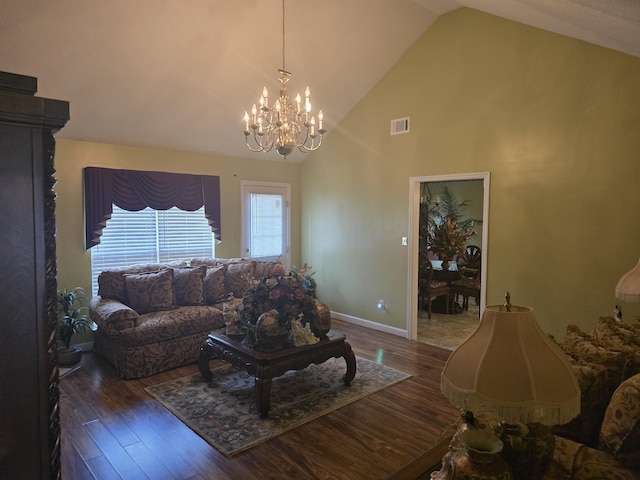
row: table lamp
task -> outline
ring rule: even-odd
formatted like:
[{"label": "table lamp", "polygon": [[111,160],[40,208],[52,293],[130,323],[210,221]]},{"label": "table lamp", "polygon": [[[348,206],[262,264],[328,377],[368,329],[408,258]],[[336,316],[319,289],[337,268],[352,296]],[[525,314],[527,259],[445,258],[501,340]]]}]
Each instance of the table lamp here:
[{"label": "table lamp", "polygon": [[[546,462],[550,461],[553,453],[553,439],[548,426],[567,423],[580,413],[580,388],[567,357],[562,351],[538,326],[531,307],[510,305],[510,297],[507,292],[507,304],[487,306],[477,329],[451,354],[443,370],[441,381],[442,390],[447,399],[457,407],[477,413],[494,414],[504,422],[508,432],[513,432],[516,425],[529,424],[538,427],[542,426],[547,443]],[[529,452],[526,456],[531,458],[517,458],[518,465],[511,465],[515,479],[518,471],[524,472],[519,478],[531,478],[544,473],[545,465],[537,467],[524,464],[528,461],[539,461],[540,452]]]},{"label": "table lamp", "polygon": [[640,302],[640,260],[637,265],[631,270],[623,275],[616,286],[615,293],[616,298],[620,299],[627,302],[634,303]]}]

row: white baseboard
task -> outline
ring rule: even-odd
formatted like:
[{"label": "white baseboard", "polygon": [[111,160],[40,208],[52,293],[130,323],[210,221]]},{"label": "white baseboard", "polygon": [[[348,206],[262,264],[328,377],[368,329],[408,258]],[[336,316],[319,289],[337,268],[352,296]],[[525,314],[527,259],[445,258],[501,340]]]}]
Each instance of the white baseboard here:
[{"label": "white baseboard", "polygon": [[403,337],[408,339],[408,333],[406,330],[395,327],[393,327],[357,317],[333,311],[331,311],[332,317],[342,321],[374,330],[380,331]]}]

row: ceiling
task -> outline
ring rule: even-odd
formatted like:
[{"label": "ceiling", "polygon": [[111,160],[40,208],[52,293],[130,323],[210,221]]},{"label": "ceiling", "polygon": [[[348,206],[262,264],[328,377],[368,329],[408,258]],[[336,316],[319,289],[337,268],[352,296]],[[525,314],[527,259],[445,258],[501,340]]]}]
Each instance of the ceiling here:
[{"label": "ceiling", "polygon": [[[274,94],[277,89],[278,68],[282,67],[282,13],[280,0],[221,1],[217,0],[119,0],[99,1],[1,0],[0,5],[0,70],[38,77],[39,96],[70,101],[71,119],[59,137],[101,142],[145,146],[277,160],[277,153],[254,154],[244,147],[242,117],[266,85]],[[465,6],[640,57],[640,0],[323,0],[290,0],[286,6],[286,68],[294,74],[288,86],[292,95],[310,85],[313,109],[324,111],[325,127],[330,130],[352,109],[440,15]],[[287,160],[298,161],[305,157],[298,152]]]}]

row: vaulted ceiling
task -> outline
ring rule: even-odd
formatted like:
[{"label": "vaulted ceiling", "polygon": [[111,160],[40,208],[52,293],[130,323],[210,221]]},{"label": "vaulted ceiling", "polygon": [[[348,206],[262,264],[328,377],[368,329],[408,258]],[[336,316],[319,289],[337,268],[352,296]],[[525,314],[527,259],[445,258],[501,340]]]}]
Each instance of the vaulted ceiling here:
[{"label": "vaulted ceiling", "polygon": [[[82,0],[1,0],[0,5],[0,70],[38,77],[40,96],[71,101],[71,119],[59,136],[101,142],[157,147],[256,158],[244,147],[242,114],[256,102],[264,84],[275,94],[279,69],[282,65],[282,6],[280,0],[221,1],[217,0],[113,0],[98,2]],[[294,94],[309,85],[314,109],[322,108],[329,131],[350,111],[439,16],[461,7],[468,7],[640,57],[640,2],[636,0],[323,0],[290,0],[286,5],[286,68],[293,73],[289,90]],[[263,158],[279,159],[274,151]],[[291,161],[301,160],[302,155],[292,155]]]}]

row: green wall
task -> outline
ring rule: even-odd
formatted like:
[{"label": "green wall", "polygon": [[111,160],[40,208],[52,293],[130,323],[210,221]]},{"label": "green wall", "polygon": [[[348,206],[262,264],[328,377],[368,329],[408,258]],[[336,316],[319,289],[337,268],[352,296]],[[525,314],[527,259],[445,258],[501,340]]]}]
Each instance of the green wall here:
[{"label": "green wall", "polygon": [[[399,239],[409,232],[409,177],[489,171],[491,175],[488,239],[487,304],[503,303],[505,291],[510,290],[513,303],[533,306],[542,329],[560,337],[570,322],[589,330],[601,315],[610,315],[616,302],[613,291],[620,276],[635,265],[640,254],[639,191],[640,167],[640,62],[638,58],[464,8],[442,16],[328,136],[323,147],[308,157],[302,165],[302,258],[315,268],[319,298],[337,312],[405,330],[407,323],[408,252]],[[411,116],[410,134],[389,136],[390,119]],[[640,313],[639,305],[621,303],[627,320]],[[377,311],[376,301],[386,299],[386,310]]]},{"label": "green wall", "polygon": [[[83,244],[82,167],[91,166],[221,175],[223,243],[217,247],[218,257],[240,256],[240,180],[253,180],[292,183],[292,264],[310,263],[315,269],[319,297],[336,312],[403,330],[407,324],[408,251],[399,240],[409,232],[409,177],[490,171],[491,177],[488,235],[487,304],[501,303],[508,289],[514,303],[532,306],[543,329],[560,337],[570,322],[588,331],[601,315],[610,314],[616,302],[613,293],[618,278],[635,265],[640,254],[639,193],[640,165],[640,59],[465,8],[441,17],[328,136],[323,147],[300,164],[272,161],[258,155],[255,160],[59,139],[56,153],[57,199],[58,285],[90,287],[90,257]],[[411,132],[390,137],[390,119],[411,116]],[[627,320],[640,313],[639,305],[621,303]],[[386,299],[386,310],[376,310],[377,299]]]},{"label": "green wall", "polygon": [[265,156],[256,155],[255,160],[201,154],[150,148],[141,148],[70,140],[58,138],[55,158],[57,183],[55,189],[57,196],[56,202],[58,286],[83,286],[87,292],[91,291],[91,273],[90,252],[84,249],[84,227],[82,169],[87,166],[91,166],[198,174],[219,175],[221,180],[221,211],[222,243],[216,246],[216,257],[241,257],[241,197],[240,182],[244,180],[291,183],[291,265],[300,265],[300,164],[281,161],[268,161]]}]

